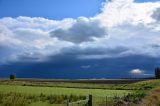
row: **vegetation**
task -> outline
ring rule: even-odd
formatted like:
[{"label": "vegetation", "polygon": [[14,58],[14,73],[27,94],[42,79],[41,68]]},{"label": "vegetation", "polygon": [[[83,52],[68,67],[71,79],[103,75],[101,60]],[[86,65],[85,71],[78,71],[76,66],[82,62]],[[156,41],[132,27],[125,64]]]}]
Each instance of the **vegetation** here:
[{"label": "vegetation", "polygon": [[140,106],[160,106],[160,87],[158,87],[150,91],[148,95],[144,98],[140,104]]},{"label": "vegetation", "polygon": [[133,86],[137,87],[138,89],[133,90],[133,92],[132,93],[128,93],[128,95],[121,97],[116,97],[116,96],[113,98],[104,103],[105,104],[108,106],[160,106],[160,80],[147,80],[149,81],[144,81],[132,84],[134,86],[129,85],[125,87],[131,87],[131,90]]},{"label": "vegetation", "polygon": [[107,99],[103,104],[103,105],[108,106],[135,106],[139,104],[143,97],[144,98],[146,94],[145,92],[137,91],[136,92],[130,93],[129,94],[122,97],[119,97],[115,96],[112,98],[107,98]]},{"label": "vegetation", "polygon": [[17,80],[17,79],[13,82],[14,81],[10,81],[5,79],[1,79],[0,81],[0,85],[14,85],[27,86],[44,87],[50,87],[67,88],[74,88],[91,89],[107,89],[111,90],[109,89],[116,90],[147,90],[147,89],[149,90],[158,86],[160,86],[160,80],[151,80],[141,81],[136,83],[128,84],[101,84],[95,83],[97,84],[89,83],[79,83],[63,82],[46,82],[48,81],[44,82],[35,82],[31,80],[29,81],[25,81]]},{"label": "vegetation", "polygon": [[31,103],[38,102],[38,101],[45,102],[49,104],[65,104],[67,100],[68,101],[73,102],[80,100],[85,100],[86,98],[86,96],[69,95],[46,95],[42,93],[39,95],[29,94],[17,93],[12,92],[8,93],[0,93],[0,106],[27,106],[31,104]]},{"label": "vegetation", "polygon": [[43,87],[27,86],[19,86],[13,85],[15,86],[11,85],[0,85],[0,92],[6,93],[13,92],[21,93],[30,94],[40,94],[42,93],[48,95],[52,94],[57,95],[65,94],[65,95],[69,94],[78,95],[84,95],[88,96],[90,94],[101,97],[106,97],[107,94],[108,97],[112,97],[116,95],[121,96],[125,95],[123,94],[127,94],[132,91],[124,90],[114,90],[98,89],[82,89],[72,88],[68,88],[52,87]]},{"label": "vegetation", "polygon": [[12,80],[16,79],[16,74],[11,74],[10,76],[10,80]]},{"label": "vegetation", "polygon": [[93,101],[94,106],[99,106],[96,104],[100,104],[106,97],[106,96],[110,97],[114,97],[115,95],[119,97],[121,97],[125,95],[126,95],[132,91],[120,90],[114,90],[98,89],[91,89],[69,88],[52,87],[44,87],[28,86],[11,85],[0,85],[0,93],[8,93],[13,92],[23,94],[36,95],[40,95],[42,93],[45,95],[74,95],[78,96],[80,95],[88,97],[89,94],[92,94],[93,96]]},{"label": "vegetation", "polygon": [[[4,79],[0,79],[0,105],[5,106],[20,106],[32,106],[41,106],[41,104],[43,104],[42,106],[49,106],[52,104],[54,104],[54,106],[62,106],[66,105],[67,100],[71,102],[76,101],[87,99],[89,94],[93,94],[93,106],[102,106],[107,104],[107,106],[132,106],[136,105],[149,106],[153,101],[155,104],[155,106],[160,103],[159,101],[160,99],[159,94],[160,96],[160,80],[151,80],[141,81],[136,83],[130,84],[98,84],[88,83],[90,84],[82,83],[60,82],[42,82],[22,81],[15,79],[17,80],[12,81]],[[13,100],[14,100],[15,97],[17,102],[13,103],[16,105],[7,105]],[[56,104],[62,104],[60,105],[55,105]]]},{"label": "vegetation", "polygon": [[156,79],[160,79],[160,68],[159,67],[155,69],[155,75]]}]

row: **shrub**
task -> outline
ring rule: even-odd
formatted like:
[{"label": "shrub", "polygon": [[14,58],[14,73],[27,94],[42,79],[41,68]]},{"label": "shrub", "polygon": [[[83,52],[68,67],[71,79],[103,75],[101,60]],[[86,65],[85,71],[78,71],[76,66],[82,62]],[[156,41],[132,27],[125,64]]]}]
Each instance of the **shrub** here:
[{"label": "shrub", "polygon": [[10,77],[11,81],[12,80],[16,79],[16,74],[11,74]]},{"label": "shrub", "polygon": [[137,103],[141,101],[143,97],[144,98],[146,95],[147,94],[143,91],[137,91],[137,92],[130,94],[129,94],[123,98],[124,100],[124,101],[128,102]]}]

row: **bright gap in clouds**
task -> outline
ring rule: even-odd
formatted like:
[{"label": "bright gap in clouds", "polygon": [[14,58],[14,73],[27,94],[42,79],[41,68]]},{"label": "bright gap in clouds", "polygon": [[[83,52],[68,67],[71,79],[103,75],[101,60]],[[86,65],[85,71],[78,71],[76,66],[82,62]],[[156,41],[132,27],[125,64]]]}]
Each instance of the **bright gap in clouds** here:
[{"label": "bright gap in clouds", "polygon": [[139,69],[134,69],[130,71],[131,74],[140,75],[144,74],[144,71]]},{"label": "bright gap in clouds", "polygon": [[[102,12],[92,17],[80,17],[76,19],[70,18],[65,18],[62,20],[52,20],[40,17],[34,17],[20,16],[16,18],[9,17],[5,17],[0,19],[0,46],[1,52],[0,63],[3,64],[14,62],[19,62],[23,61],[30,62],[39,62],[50,61],[50,57],[62,55],[71,55],[78,60],[98,59],[126,57],[127,56],[138,55],[151,57],[158,58],[160,57],[159,51],[160,51],[160,14],[160,2],[148,2],[138,3],[133,0],[111,0],[113,1],[103,3]],[[140,72],[139,70],[134,72]]]}]

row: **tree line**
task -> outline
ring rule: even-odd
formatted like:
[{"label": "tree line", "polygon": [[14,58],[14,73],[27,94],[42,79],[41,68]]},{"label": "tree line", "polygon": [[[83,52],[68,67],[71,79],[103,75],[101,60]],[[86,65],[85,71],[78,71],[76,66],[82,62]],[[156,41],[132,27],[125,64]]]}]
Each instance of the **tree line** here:
[{"label": "tree line", "polygon": [[160,79],[160,67],[156,67],[158,68],[155,68],[155,77],[156,79]]}]

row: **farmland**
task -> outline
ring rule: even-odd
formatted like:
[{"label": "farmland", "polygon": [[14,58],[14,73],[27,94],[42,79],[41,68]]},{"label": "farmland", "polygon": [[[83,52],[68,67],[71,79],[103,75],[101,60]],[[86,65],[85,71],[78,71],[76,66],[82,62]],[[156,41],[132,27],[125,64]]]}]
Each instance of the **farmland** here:
[{"label": "farmland", "polygon": [[[123,97],[129,93],[132,93],[136,91],[143,91],[147,92],[159,86],[160,86],[160,80],[149,80],[143,81],[145,80],[140,81],[138,80],[133,83],[131,80],[130,84],[128,80],[127,83],[122,82],[122,84],[117,81],[119,80],[115,80],[113,81],[118,83],[115,83],[109,84],[101,83],[101,81],[105,82],[105,80],[99,80],[95,83],[96,80],[89,81],[87,82],[86,80],[81,82],[74,81],[74,82],[69,81],[65,82],[62,80],[57,81],[53,80],[54,81],[50,80],[27,79],[20,79],[12,81],[11,81],[7,79],[1,79],[0,82],[0,94],[4,96],[11,94],[13,94],[8,97],[10,97],[14,95],[20,95],[21,98],[33,98],[32,102],[28,102],[28,104],[23,106],[48,106],[53,105],[55,106],[60,105],[65,106],[66,104],[66,100],[68,99],[72,99],[72,101],[77,101],[82,100],[89,97],[88,96],[89,94],[93,95],[93,106],[97,106],[104,103],[106,99],[106,97],[110,98],[119,97]],[[54,103],[50,104],[51,99],[49,99],[55,97],[59,98],[64,99],[64,101],[62,100],[56,103]],[[1,103],[3,104],[3,101],[0,102]],[[110,80],[106,80],[107,82]],[[43,99],[42,97],[43,94]]]},{"label": "farmland", "polygon": [[39,94],[43,93],[48,95],[51,94],[57,94],[55,95],[61,94],[59,95],[63,94],[67,95],[68,94],[85,95],[93,94],[94,95],[101,97],[105,97],[106,95],[110,97],[112,97],[116,95],[117,93],[119,96],[123,96],[125,93],[129,93],[127,91],[123,90],[113,90],[97,89],[82,89],[70,88],[66,88],[50,87],[40,87],[24,86],[20,86],[4,85],[0,85],[0,92],[16,92],[20,93],[33,94]]}]

